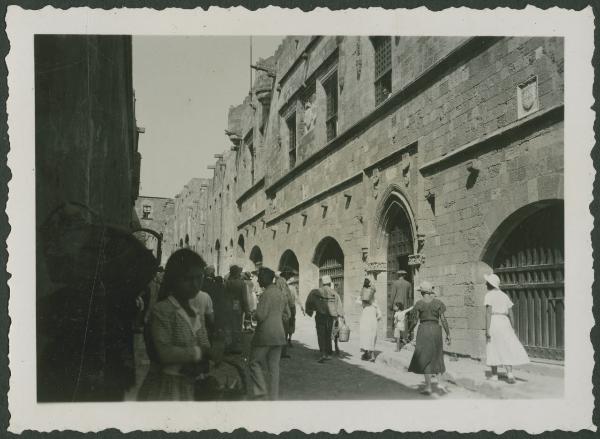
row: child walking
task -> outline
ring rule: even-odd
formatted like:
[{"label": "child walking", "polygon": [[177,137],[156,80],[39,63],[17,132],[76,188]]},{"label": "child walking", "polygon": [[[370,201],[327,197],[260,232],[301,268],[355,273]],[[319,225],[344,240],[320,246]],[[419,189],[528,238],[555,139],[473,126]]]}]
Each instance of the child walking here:
[{"label": "child walking", "polygon": [[400,351],[402,347],[406,344],[407,337],[406,322],[406,316],[412,309],[412,307],[405,310],[403,302],[398,302],[393,305],[394,317],[394,336],[396,344],[396,352]]}]

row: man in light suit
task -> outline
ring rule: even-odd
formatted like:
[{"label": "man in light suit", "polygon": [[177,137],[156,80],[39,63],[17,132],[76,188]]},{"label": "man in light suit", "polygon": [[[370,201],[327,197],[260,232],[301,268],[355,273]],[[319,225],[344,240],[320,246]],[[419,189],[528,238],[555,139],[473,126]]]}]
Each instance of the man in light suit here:
[{"label": "man in light suit", "polygon": [[[258,283],[264,290],[259,300],[255,314],[257,322],[257,326],[252,341],[252,352],[249,366],[250,374],[251,399],[266,399],[277,400],[279,393],[279,366],[282,348],[286,343],[283,320],[289,319],[290,313],[288,303],[278,287],[273,283],[276,273],[265,267],[261,267],[258,272]],[[263,369],[267,369],[270,377],[268,387],[265,379]]]}]

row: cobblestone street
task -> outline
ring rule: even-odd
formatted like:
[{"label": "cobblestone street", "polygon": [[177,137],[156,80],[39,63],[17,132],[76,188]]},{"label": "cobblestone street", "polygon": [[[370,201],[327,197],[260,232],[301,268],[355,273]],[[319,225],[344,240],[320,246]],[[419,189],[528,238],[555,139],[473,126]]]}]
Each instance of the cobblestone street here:
[{"label": "cobblestone street", "polygon": [[[298,314],[292,348],[287,349],[291,358],[282,358],[280,365],[280,400],[325,400],[396,399],[477,398],[484,396],[446,382],[448,393],[443,395],[434,393],[431,397],[419,394],[424,377],[408,372],[387,362],[366,362],[361,360],[358,345],[358,334],[352,334],[351,339],[348,343],[339,343],[342,354],[340,358],[335,358],[324,364],[316,362],[319,357],[314,319]],[[134,400],[139,386],[147,373],[148,365],[141,336],[136,339],[137,386],[128,393],[127,400]],[[384,341],[380,343],[390,344]]]},{"label": "cobblestone street", "polygon": [[358,334],[352,334],[349,343],[340,343],[343,357],[333,359],[326,364],[317,363],[318,355],[317,339],[313,319],[299,314],[297,318],[297,326],[292,349],[287,349],[291,359],[281,359],[281,374],[280,395],[281,399],[335,399],[339,400],[350,399],[420,399],[443,398],[479,398],[478,394],[447,383],[448,394],[444,395],[423,396],[418,392],[423,381],[423,377],[377,362],[373,363],[362,361],[357,343]]}]

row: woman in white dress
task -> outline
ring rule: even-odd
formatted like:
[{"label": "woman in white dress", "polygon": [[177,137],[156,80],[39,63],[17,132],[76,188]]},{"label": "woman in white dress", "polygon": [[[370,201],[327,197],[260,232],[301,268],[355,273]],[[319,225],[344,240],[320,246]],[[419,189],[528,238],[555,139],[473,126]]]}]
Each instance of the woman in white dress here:
[{"label": "woman in white dress", "polygon": [[377,337],[377,326],[378,322],[381,318],[381,312],[371,296],[369,300],[362,300],[363,309],[361,314],[360,325],[360,348],[363,353],[360,359],[367,361],[375,361],[375,356],[374,354]]},{"label": "woman in white dress", "polygon": [[488,291],[485,297],[484,303],[486,307],[486,362],[492,371],[491,380],[498,380],[497,366],[504,366],[507,371],[508,382],[513,384],[515,380],[512,369],[513,366],[529,363],[529,357],[516,335],[513,328],[513,314],[512,309],[513,303],[505,293],[499,289],[500,283],[500,278],[496,274],[484,275]]}]

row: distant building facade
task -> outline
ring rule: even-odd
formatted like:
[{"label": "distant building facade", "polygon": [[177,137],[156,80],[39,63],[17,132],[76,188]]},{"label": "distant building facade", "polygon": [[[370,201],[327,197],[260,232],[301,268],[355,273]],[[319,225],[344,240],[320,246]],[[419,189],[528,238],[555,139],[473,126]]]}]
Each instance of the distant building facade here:
[{"label": "distant building facade", "polygon": [[175,197],[174,202],[174,209],[172,218],[170,225],[171,229],[169,233],[173,235],[173,250],[181,248],[190,248],[201,253],[199,242],[205,234],[206,210],[201,207],[206,205],[207,201],[209,179],[193,178],[185,186]]},{"label": "distant building facade", "polygon": [[[232,146],[214,164],[214,176],[207,185],[205,230],[196,248],[223,273],[230,263],[261,262],[275,269],[290,268],[298,272],[300,294],[305,297],[324,273],[330,275],[342,296],[347,320],[357,330],[361,308],[355,302],[366,274],[376,275],[377,300],[382,311],[381,336],[391,335],[393,297],[387,291],[401,268],[415,287],[424,279],[432,282],[445,305],[452,334],[451,352],[482,358],[485,348],[484,274],[493,270],[502,278],[502,287],[515,303],[515,329],[531,356],[561,360],[564,354],[563,216],[564,154],[563,130],[564,54],[562,38],[473,37],[365,37],[303,36],[286,38],[273,57],[261,62],[251,95],[239,106],[230,108],[227,131]],[[420,297],[416,291],[406,306]]]},{"label": "distant building facade", "polygon": [[172,224],[172,218],[174,214],[174,200],[170,198],[166,198],[146,196],[139,196],[135,203],[135,211],[140,224],[140,228],[145,230],[137,233],[137,235],[148,249],[152,250],[153,254],[158,258],[158,245],[160,240],[160,264],[164,267],[169,256],[176,246]]}]

